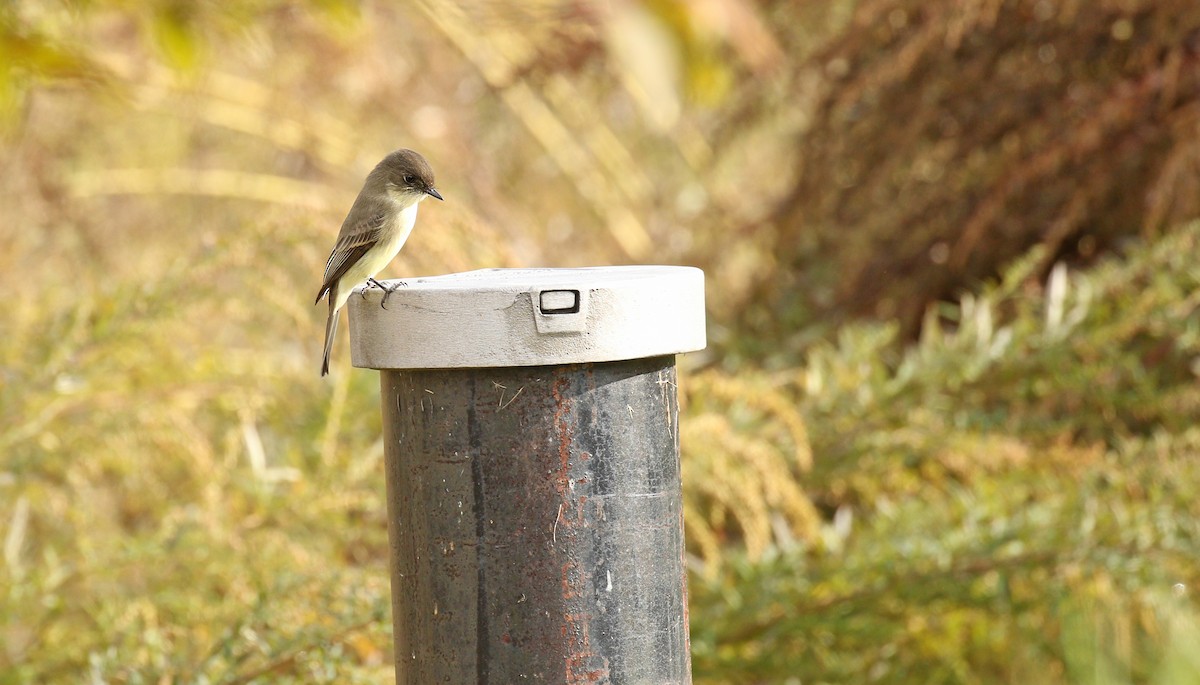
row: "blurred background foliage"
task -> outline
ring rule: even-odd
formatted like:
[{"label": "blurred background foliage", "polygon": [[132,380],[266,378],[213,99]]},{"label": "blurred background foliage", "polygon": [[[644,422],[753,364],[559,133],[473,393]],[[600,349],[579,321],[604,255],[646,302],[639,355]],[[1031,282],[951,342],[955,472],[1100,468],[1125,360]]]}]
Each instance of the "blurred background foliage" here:
[{"label": "blurred background foliage", "polygon": [[328,381],[317,377],[322,310],[310,306],[331,240],[365,173],[387,150],[411,145],[431,158],[448,202],[423,210],[418,231],[385,276],[414,276],[486,267],[693,263],[708,272],[710,349],[681,359],[682,420],[695,673],[697,683],[1175,683],[1200,681],[1200,619],[1192,594],[1200,576],[1200,428],[1200,6],[1189,0],[660,0],[465,2],[14,0],[0,6],[0,275],[10,295],[0,322],[0,683],[144,683],[387,682],[391,674],[382,457],[375,374],[350,369],[344,338]]}]

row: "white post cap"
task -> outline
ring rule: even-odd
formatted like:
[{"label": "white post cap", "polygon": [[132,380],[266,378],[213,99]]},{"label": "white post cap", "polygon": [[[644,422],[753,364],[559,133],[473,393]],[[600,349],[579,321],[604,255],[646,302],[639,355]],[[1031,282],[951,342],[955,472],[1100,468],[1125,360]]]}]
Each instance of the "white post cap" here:
[{"label": "white post cap", "polygon": [[546,269],[492,269],[407,280],[388,297],[386,310],[380,306],[383,294],[378,288],[356,288],[348,302],[352,362],[355,367],[378,369],[410,369],[527,366],[626,360],[701,350],[706,344],[703,271],[690,267],[664,266],[622,266],[610,267]]}]

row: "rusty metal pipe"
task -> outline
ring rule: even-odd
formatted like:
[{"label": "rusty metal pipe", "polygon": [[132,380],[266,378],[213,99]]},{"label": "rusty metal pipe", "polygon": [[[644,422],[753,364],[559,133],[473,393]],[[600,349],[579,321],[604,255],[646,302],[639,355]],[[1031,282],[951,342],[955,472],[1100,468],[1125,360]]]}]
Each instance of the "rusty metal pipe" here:
[{"label": "rusty metal pipe", "polygon": [[669,356],[623,362],[472,370],[384,371],[382,375],[397,683],[691,683],[680,484],[674,357]]},{"label": "rusty metal pipe", "polygon": [[691,682],[679,453],[675,353],[704,347],[703,278],[697,270],[678,267],[620,267],[604,269],[487,271],[419,281],[396,291],[384,311],[367,298],[351,297],[351,344],[356,364],[381,370],[397,685],[491,683],[686,685]]}]

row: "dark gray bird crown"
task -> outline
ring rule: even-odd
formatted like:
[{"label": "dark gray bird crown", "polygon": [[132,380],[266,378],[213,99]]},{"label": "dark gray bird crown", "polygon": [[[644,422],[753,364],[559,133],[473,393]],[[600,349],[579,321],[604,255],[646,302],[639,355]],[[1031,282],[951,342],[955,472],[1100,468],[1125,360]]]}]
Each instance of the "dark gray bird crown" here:
[{"label": "dark gray bird crown", "polygon": [[434,189],[434,172],[423,156],[411,149],[399,149],[386,156],[375,168],[370,175],[369,181],[424,193],[428,193]]}]

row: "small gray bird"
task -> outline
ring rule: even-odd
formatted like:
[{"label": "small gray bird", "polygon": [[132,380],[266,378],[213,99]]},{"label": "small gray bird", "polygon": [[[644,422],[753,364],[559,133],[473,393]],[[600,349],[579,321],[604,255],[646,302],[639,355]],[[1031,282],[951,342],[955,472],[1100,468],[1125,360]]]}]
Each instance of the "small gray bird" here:
[{"label": "small gray bird", "polygon": [[369,173],[363,187],[344,221],[326,267],[322,285],[315,302],[328,295],[329,309],[321,374],[326,376],[340,311],[355,286],[364,281],[385,291],[383,305],[394,288],[385,286],[374,279],[374,275],[388,264],[400,250],[414,227],[419,203],[428,196],[444,200],[434,186],[434,173],[425,158],[413,150],[401,149],[389,154]]}]

